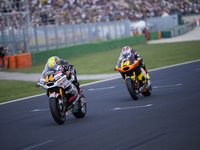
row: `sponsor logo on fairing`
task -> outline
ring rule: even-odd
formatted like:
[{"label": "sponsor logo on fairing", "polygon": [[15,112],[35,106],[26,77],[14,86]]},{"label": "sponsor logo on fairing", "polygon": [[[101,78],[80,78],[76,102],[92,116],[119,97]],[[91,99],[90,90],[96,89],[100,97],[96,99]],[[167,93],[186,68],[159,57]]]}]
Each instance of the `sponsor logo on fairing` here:
[{"label": "sponsor logo on fairing", "polygon": [[67,78],[63,77],[59,80],[58,81],[57,83],[63,82],[67,80],[65,79]]}]

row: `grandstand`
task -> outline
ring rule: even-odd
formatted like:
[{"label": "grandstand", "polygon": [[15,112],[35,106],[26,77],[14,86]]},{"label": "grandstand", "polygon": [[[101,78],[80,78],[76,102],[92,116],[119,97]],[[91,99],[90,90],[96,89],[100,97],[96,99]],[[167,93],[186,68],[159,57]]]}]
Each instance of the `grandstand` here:
[{"label": "grandstand", "polygon": [[132,21],[152,17],[161,16],[165,13],[172,14],[180,13],[184,15],[200,14],[200,0],[181,0],[177,1],[167,0],[4,0],[1,2],[1,12],[0,19],[4,27],[7,27],[11,26],[17,28],[21,28],[25,23],[27,26],[27,21],[30,21],[30,25],[35,26],[47,25],[52,24],[76,24],[92,22],[101,22],[117,20],[123,20],[127,18]]}]

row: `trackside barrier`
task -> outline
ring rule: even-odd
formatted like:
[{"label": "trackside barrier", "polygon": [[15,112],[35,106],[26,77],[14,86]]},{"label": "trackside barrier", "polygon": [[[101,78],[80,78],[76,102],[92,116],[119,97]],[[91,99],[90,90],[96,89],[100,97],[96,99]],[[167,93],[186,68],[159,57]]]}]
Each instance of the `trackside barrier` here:
[{"label": "trackside barrier", "polygon": [[13,55],[9,56],[9,67],[10,69],[21,68],[31,67],[32,65],[31,53],[21,53],[23,54]]},{"label": "trackside barrier", "polygon": [[31,67],[32,65],[31,53],[24,53],[16,55],[17,68],[22,68]]},{"label": "trackside barrier", "polygon": [[161,32],[159,31],[157,32],[150,32],[149,35],[149,40],[155,40],[163,38],[162,37]]},{"label": "trackside barrier", "polygon": [[15,69],[17,67],[16,60],[16,55],[11,55],[11,57],[10,55],[8,59],[9,61],[9,68],[11,69]]},{"label": "trackside barrier", "polygon": [[158,32],[149,32],[149,40],[154,40],[158,39]]},{"label": "trackside barrier", "polygon": [[164,30],[161,31],[162,37],[163,38],[169,38],[178,36],[186,33],[194,29],[196,25],[193,23],[189,23],[187,24],[186,24],[179,26]]},{"label": "trackside barrier", "polygon": [[146,38],[145,35],[138,35],[134,36],[128,37],[118,39],[105,41],[92,43],[76,45],[50,50],[41,51],[33,52],[31,53],[32,59],[32,64],[34,65],[38,64],[45,63],[49,57],[53,56],[57,56],[63,58],[63,59],[75,56],[79,56],[85,54],[95,53],[97,52],[106,51],[117,48],[120,48],[126,45],[130,45],[131,46],[139,44],[144,43],[146,42]]}]

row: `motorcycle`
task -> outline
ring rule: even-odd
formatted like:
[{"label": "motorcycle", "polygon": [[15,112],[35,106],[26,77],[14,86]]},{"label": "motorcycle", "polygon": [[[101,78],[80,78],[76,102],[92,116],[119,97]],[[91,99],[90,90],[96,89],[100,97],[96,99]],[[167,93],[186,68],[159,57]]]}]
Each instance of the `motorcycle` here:
[{"label": "motorcycle", "polygon": [[128,91],[130,95],[134,100],[138,100],[139,96],[139,92],[140,93],[144,96],[150,96],[152,92],[152,88],[150,80],[148,79],[144,70],[141,66],[140,62],[135,58],[134,54],[130,53],[129,55],[124,56],[120,56],[117,66],[116,65],[115,70],[117,70],[124,76],[125,80],[124,80],[126,84]]},{"label": "motorcycle", "polygon": [[41,87],[45,90],[47,95],[49,99],[49,105],[52,117],[58,124],[62,124],[65,122],[66,118],[67,115],[72,114],[77,118],[83,118],[86,114],[87,110],[87,106],[86,101],[83,94],[79,93],[77,87],[72,83],[73,79],[74,78],[70,76],[63,73],[63,69],[61,66],[57,66],[57,68],[52,68],[50,69],[46,66],[40,78],[37,82],[37,87]]}]

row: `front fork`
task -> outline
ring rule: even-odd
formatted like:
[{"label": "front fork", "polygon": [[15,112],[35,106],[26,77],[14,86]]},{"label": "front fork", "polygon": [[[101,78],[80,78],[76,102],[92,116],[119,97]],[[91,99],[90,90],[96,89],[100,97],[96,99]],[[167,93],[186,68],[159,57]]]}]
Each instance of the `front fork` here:
[{"label": "front fork", "polygon": [[60,106],[60,110],[61,108],[64,112],[66,110],[65,103],[64,99],[63,92],[62,88],[59,88],[59,93],[55,92],[51,92],[50,89],[48,92],[49,98],[53,97],[57,99],[58,99],[59,104]]},{"label": "front fork", "polygon": [[131,78],[133,82],[133,85],[134,89],[139,89],[139,84],[137,79],[136,76],[135,72],[133,70],[133,75],[131,76],[127,76],[129,75],[125,74],[125,82],[127,78]]}]

